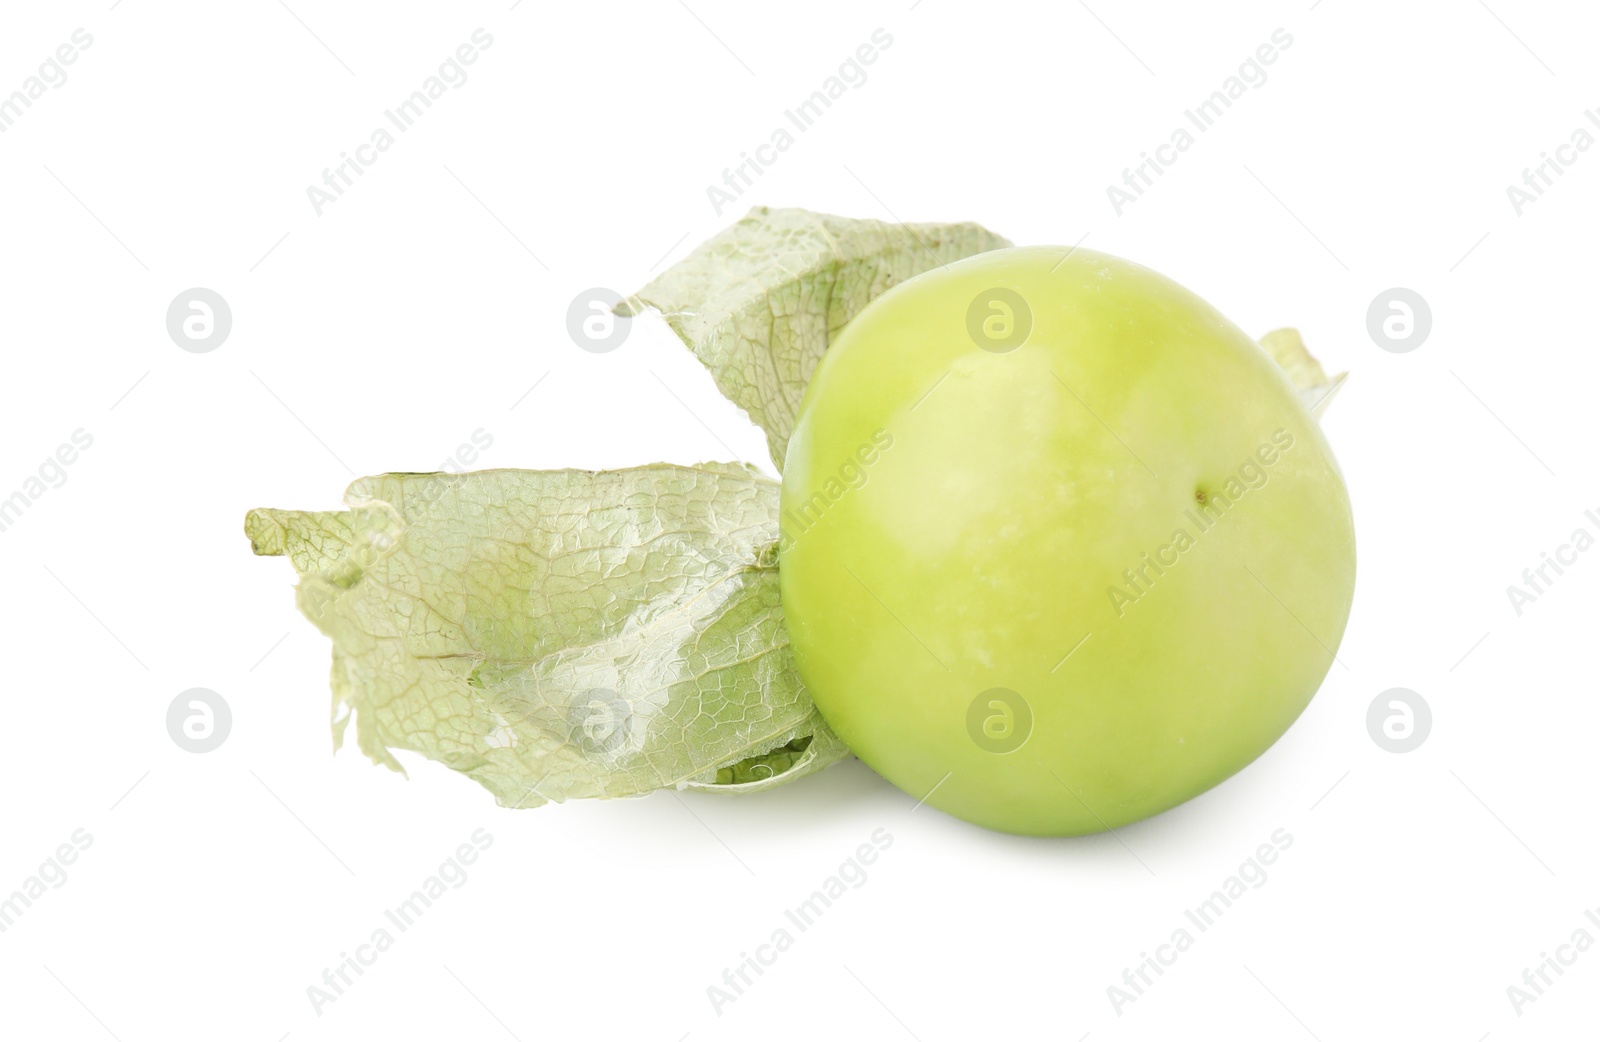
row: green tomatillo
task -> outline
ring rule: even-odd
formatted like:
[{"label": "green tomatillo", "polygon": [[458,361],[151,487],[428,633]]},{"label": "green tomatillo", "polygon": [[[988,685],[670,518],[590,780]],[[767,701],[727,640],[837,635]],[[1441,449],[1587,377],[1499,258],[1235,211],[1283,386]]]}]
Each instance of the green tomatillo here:
[{"label": "green tomatillo", "polygon": [[788,444],[781,498],[780,588],[798,671],[829,725],[860,758],[912,796],[967,821],[1016,834],[1069,835],[1103,831],[1156,814],[1207,790],[1254,760],[1292,724],[1321,684],[1344,632],[1355,581],[1354,530],[1345,484],[1319,426],[1281,369],[1257,343],[1191,292],[1147,268],[1086,250],[1036,247],[989,251],[919,275],[879,296],[848,324],[817,365]]}]

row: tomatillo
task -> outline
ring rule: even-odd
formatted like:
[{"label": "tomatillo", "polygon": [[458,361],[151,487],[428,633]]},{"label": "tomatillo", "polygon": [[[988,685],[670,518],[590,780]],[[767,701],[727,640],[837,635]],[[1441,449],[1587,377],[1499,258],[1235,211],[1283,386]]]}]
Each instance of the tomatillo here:
[{"label": "tomatillo", "polygon": [[1036,247],[991,251],[930,271],[884,293],[849,323],[823,357],[805,394],[787,453],[781,500],[780,578],[784,613],[799,671],[827,722],[861,759],[911,796],[972,823],[1023,835],[1074,835],[1114,828],[1178,805],[1242,769],[1286,731],[1321,685],[1345,629],[1356,577],[1353,523],[1345,485],[1323,434],[1284,374],[1253,339],[1184,287],[1128,261],[1080,249]]}]

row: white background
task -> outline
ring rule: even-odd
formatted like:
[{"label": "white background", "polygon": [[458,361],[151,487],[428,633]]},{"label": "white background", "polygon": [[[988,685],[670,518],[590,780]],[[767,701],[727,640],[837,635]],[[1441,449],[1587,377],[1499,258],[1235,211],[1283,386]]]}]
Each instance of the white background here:
[{"label": "white background", "polygon": [[[1600,949],[1588,952],[1519,1016],[1505,990],[1599,908],[1594,630],[1600,552],[1586,555],[1518,617],[1505,590],[1600,507],[1594,463],[1596,149],[1518,216],[1505,191],[1600,104],[1593,13],[1575,2],[1146,3],[891,2],[353,3],[104,2],[9,5],[0,39],[0,94],[14,90],[80,26],[94,43],[0,138],[4,380],[0,497],[14,492],[79,427],[94,443],[0,540],[5,632],[0,895],[23,883],[78,828],[94,842],[0,939],[0,1035],[76,1039],[607,1039],[892,1038],[1565,1039],[1595,1030]],[[334,508],[352,475],[437,468],[479,427],[494,437],[479,465],[539,468],[766,457],[764,440],[654,318],[607,356],[578,351],[564,329],[567,304],[587,286],[630,291],[757,202],[898,220],[977,220],[1020,243],[1077,243],[1141,261],[1187,284],[1252,333],[1295,323],[1330,368],[1353,373],[1325,422],[1356,506],[1361,573],[1342,660],[1296,726],[1254,766],[1189,805],[1111,836],[1048,842],[989,834],[922,808],[855,762],[762,798],[653,797],[510,812],[444,767],[409,757],[410,781],[328,746],[327,641],[295,613],[286,561],[251,557],[240,524],[251,506]],[[469,876],[319,1017],[306,991],[478,827],[494,839]],[[895,838],[870,873],[719,1017],[705,991],[878,828]],[[341,199],[316,216],[305,191],[480,26],[494,45]],[[1120,1016],[1106,992],[1278,828],[1295,839],[1268,875]],[[705,193],[880,26],[893,46],[736,204],[718,215]],[[1251,91],[1119,217],[1105,192],[1280,27],[1294,42]],[[193,285],[220,291],[234,311],[231,337],[211,354],[181,352],[164,329],[168,303]],[[195,685],[216,689],[233,707],[232,736],[204,756],[178,749],[164,727],[168,703]],[[1433,308],[1432,335],[1408,355],[1379,350],[1365,327],[1368,304],[1393,285],[1418,290]],[[1427,698],[1435,727],[1417,752],[1388,754],[1367,735],[1367,705],[1395,685]]]}]

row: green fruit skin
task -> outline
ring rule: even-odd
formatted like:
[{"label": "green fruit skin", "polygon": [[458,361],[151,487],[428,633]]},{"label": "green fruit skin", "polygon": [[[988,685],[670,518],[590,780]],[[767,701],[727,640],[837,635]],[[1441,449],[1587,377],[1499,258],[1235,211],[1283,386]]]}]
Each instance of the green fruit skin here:
[{"label": "green fruit skin", "polygon": [[[784,613],[800,673],[829,724],[861,759],[908,794],[968,822],[1023,835],[1076,835],[1111,829],[1164,811],[1220,783],[1259,756],[1296,720],[1326,676],[1345,629],[1355,582],[1354,530],[1346,488],[1323,434],[1282,372],[1250,337],[1189,291],[1148,268],[1082,249],[1031,247],[988,252],[926,273],[886,292],[851,321],[823,358],[803,399],[783,474],[780,573]],[[1027,340],[1009,352],[982,349],[969,331],[969,307],[996,287],[1019,293],[1032,313]],[[994,687],[1016,691],[1033,717],[1022,746],[1000,753],[980,745],[968,723],[974,701]],[[997,740],[1008,738],[1004,713],[981,702]],[[1123,569],[1143,570],[1131,587]],[[1011,740],[1025,731],[1013,717]]]}]

